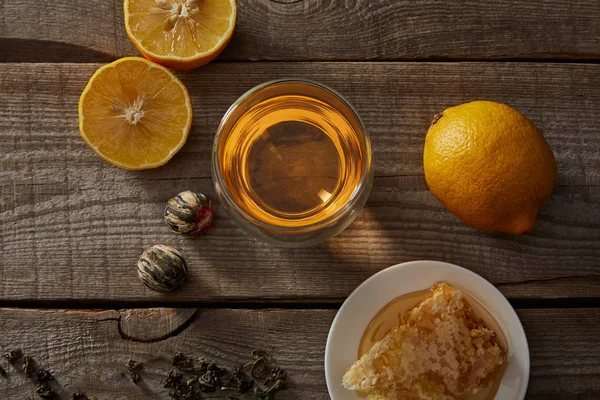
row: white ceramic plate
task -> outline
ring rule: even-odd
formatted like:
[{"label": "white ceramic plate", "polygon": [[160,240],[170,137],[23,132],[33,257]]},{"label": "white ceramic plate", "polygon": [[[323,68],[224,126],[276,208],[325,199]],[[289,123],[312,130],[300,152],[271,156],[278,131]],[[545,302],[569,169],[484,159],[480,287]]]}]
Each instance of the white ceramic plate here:
[{"label": "white ceramic plate", "polygon": [[354,393],[345,389],[341,385],[342,377],[348,368],[356,359],[361,338],[373,317],[388,303],[399,296],[412,292],[429,288],[436,282],[445,281],[473,296],[491,312],[502,327],[509,343],[510,360],[494,400],[523,400],[528,386],[530,362],[528,344],[521,322],[509,302],[493,285],[478,275],[466,269],[452,264],[435,261],[414,261],[393,266],[374,275],[361,284],[346,300],[337,314],[330,329],[325,352],[325,372],[328,389],[332,400],[361,400]]}]

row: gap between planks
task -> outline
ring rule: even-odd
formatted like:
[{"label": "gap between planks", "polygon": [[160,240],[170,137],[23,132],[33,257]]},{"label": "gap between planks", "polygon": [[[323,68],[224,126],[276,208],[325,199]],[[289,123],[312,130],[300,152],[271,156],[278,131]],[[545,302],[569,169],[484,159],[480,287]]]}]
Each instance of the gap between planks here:
[{"label": "gap between planks", "polygon": [[[222,64],[295,63],[299,64],[310,63],[437,63],[509,63],[554,64],[569,64],[596,65],[600,64],[600,59],[585,55],[563,55],[559,57],[541,54],[534,56],[503,56],[486,58],[478,56],[436,57],[421,57],[380,58],[327,58],[301,59],[286,58],[276,59],[258,59],[254,60],[246,59],[233,60],[216,58],[211,64]],[[29,54],[23,57],[12,51],[6,43],[9,39],[0,38],[0,53],[4,53],[4,56],[0,56],[0,64],[16,63],[43,64],[79,64],[108,63],[123,57],[85,49],[81,50],[89,55],[82,58],[80,52],[74,57],[67,55],[59,59],[45,57],[49,52],[39,52],[33,57]],[[127,55],[143,57],[140,53]]]},{"label": "gap between planks", "polygon": [[[258,299],[245,299],[225,301],[184,301],[180,302],[166,301],[143,301],[79,300],[75,301],[63,300],[52,301],[42,300],[0,300],[0,308],[33,309],[51,310],[58,309],[87,310],[130,309],[164,308],[163,307],[181,309],[185,308],[206,309],[263,310],[273,309],[306,310],[328,310],[339,309],[346,298],[330,299],[307,298],[307,299],[274,300]],[[600,297],[598,298],[568,298],[546,299],[518,298],[508,300],[515,309],[549,309],[600,308]]]}]

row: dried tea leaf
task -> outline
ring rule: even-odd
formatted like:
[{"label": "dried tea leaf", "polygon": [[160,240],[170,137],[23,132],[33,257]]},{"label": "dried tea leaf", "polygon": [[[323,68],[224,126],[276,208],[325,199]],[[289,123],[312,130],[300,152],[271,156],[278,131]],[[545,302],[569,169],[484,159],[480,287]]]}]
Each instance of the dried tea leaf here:
[{"label": "dried tea leaf", "polygon": [[4,354],[4,358],[10,363],[13,363],[17,361],[23,356],[23,351],[19,348],[12,350]]},{"label": "dried tea leaf", "polygon": [[181,382],[183,375],[180,373],[171,370],[164,385],[164,388],[173,388],[177,387],[180,382],[181,384]]},{"label": "dried tea leaf", "polygon": [[272,369],[270,374],[265,381],[265,384],[268,384],[270,382],[285,381],[287,377],[287,375],[283,369],[277,366]]},{"label": "dried tea leaf", "polygon": [[285,381],[281,380],[277,380],[270,386],[262,389],[255,387],[254,389],[254,393],[258,399],[272,399],[275,393],[280,390],[285,389]]},{"label": "dried tea leaf", "polygon": [[37,380],[41,383],[44,383],[54,379],[54,377],[51,372],[43,368],[39,368],[37,372],[36,371],[36,376]]},{"label": "dried tea leaf", "polygon": [[33,374],[34,370],[33,359],[30,355],[26,354],[24,357],[24,359],[22,367],[22,371],[24,372],[25,376],[29,378]]},{"label": "dried tea leaf", "polygon": [[76,390],[71,396],[71,400],[89,400],[88,396],[85,393],[80,390]]},{"label": "dried tea leaf", "polygon": [[195,375],[194,376],[187,380],[186,382],[186,386],[190,387],[193,386],[198,383],[199,379],[199,377]]},{"label": "dried tea leaf", "polygon": [[270,353],[264,350],[257,349],[253,349],[251,353],[252,358],[256,360],[261,359],[267,364],[271,363],[272,361],[272,357]]},{"label": "dried tea leaf", "polygon": [[272,356],[267,351],[263,350],[258,350],[254,349],[251,353],[253,360],[243,366],[244,369],[250,369],[251,376],[255,379],[266,379],[270,372],[269,365],[272,361]]},{"label": "dried tea leaf", "polygon": [[254,394],[258,400],[268,400],[272,399],[272,394],[268,387],[263,389],[264,388],[255,387],[254,390]]},{"label": "dried tea leaf", "polygon": [[134,361],[133,359],[129,359],[126,365],[126,366],[128,369],[128,370],[133,372],[138,371],[141,369],[142,369],[143,364],[140,362]]},{"label": "dried tea leaf", "polygon": [[230,390],[234,390],[242,394],[246,393],[253,388],[254,384],[254,380],[249,379],[245,373],[241,369],[236,369],[231,375],[229,379],[225,382],[221,388],[222,391]]},{"label": "dried tea leaf", "polygon": [[53,389],[49,386],[47,382],[43,383],[40,383],[36,385],[33,392],[43,399],[54,399],[56,395],[56,394]]},{"label": "dried tea leaf", "polygon": [[209,364],[204,360],[202,359],[198,361],[198,362],[195,366],[191,372],[197,375],[201,375],[205,373],[206,373]]},{"label": "dried tea leaf", "polygon": [[179,351],[180,352],[176,352],[172,359],[172,365],[182,370],[187,371],[193,371],[195,367],[195,365],[194,361],[191,357],[187,357],[186,355]]},{"label": "dried tea leaf", "polygon": [[139,375],[138,371],[142,369],[143,364],[140,362],[134,361],[133,359],[129,359],[126,365],[129,371],[130,376],[134,384],[137,384],[141,378],[141,376]]}]

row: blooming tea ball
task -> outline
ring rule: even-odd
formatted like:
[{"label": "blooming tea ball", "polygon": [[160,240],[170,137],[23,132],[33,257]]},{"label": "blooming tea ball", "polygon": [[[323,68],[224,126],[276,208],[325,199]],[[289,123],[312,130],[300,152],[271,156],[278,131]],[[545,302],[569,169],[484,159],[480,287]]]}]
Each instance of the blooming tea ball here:
[{"label": "blooming tea ball", "polygon": [[165,209],[164,218],[170,229],[176,233],[186,235],[192,235],[204,233],[211,226],[214,212],[211,200],[207,198],[204,194],[192,192],[188,190],[180,193],[169,200]]},{"label": "blooming tea ball", "polygon": [[188,274],[188,270],[187,265],[183,256],[180,252],[171,247],[163,245],[154,245],[143,252],[138,261],[138,276],[147,287],[155,291],[162,292],[169,292],[175,290],[186,281]]}]

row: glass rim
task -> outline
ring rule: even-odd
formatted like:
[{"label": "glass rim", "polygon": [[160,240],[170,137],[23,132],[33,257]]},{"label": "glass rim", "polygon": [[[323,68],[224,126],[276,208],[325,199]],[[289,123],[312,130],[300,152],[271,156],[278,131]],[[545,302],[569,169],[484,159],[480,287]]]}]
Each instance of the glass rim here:
[{"label": "glass rim", "polygon": [[[248,90],[235,100],[225,113],[222,118],[214,138],[212,154],[212,168],[214,184],[220,186],[217,194],[223,196],[228,204],[245,219],[259,227],[271,231],[293,232],[298,231],[313,231],[328,225],[342,216],[360,199],[362,193],[367,189],[369,177],[372,171],[372,150],[369,136],[364,123],[355,109],[347,99],[335,90],[326,85],[305,78],[281,78],[268,81],[255,86]],[[310,224],[296,226],[292,227],[270,224],[254,217],[244,210],[233,198],[223,179],[221,172],[219,154],[219,145],[224,126],[229,120],[234,111],[245,101],[257,92],[271,86],[283,83],[293,83],[308,84],[328,92],[340,100],[348,109],[356,119],[361,130],[363,142],[367,152],[363,165],[363,169],[359,183],[347,202],[334,213],[326,218]]]}]

